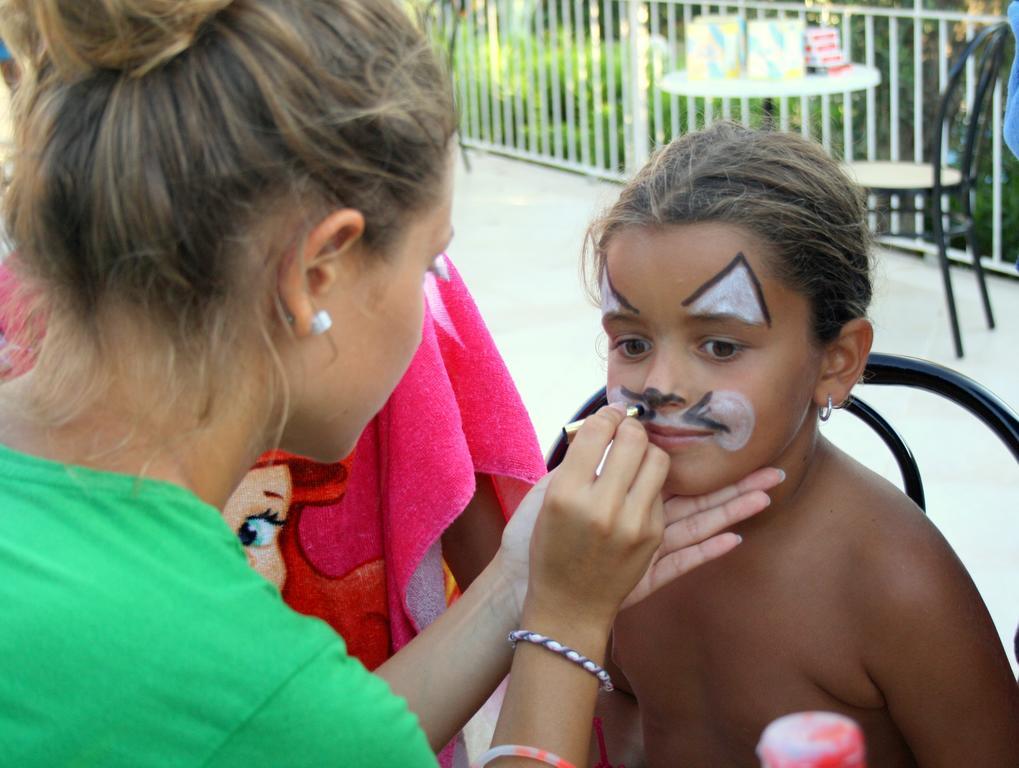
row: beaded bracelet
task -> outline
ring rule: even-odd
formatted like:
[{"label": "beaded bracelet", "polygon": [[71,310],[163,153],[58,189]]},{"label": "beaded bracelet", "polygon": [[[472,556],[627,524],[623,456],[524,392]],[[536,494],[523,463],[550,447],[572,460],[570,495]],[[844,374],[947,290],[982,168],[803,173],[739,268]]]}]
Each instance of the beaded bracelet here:
[{"label": "beaded bracelet", "polygon": [[549,650],[562,656],[568,660],[578,665],[598,678],[604,691],[611,692],[614,688],[609,674],[600,666],[577,651],[541,634],[525,630],[518,630],[510,632],[507,639],[514,648],[519,641],[540,645]]},{"label": "beaded bracelet", "polygon": [[478,762],[474,764],[474,768],[482,768],[498,758],[503,757],[523,757],[561,768],[576,768],[573,764],[553,753],[547,751],[520,745],[502,745],[491,748],[480,757]]}]

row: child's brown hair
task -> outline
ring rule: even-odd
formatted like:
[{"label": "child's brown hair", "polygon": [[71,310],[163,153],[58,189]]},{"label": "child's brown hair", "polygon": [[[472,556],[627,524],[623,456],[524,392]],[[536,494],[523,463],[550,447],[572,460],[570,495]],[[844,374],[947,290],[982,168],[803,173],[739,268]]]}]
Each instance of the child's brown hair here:
[{"label": "child's brown hair", "polygon": [[701,131],[681,136],[657,151],[645,167],[624,188],[617,202],[592,224],[588,232],[585,266],[593,292],[604,267],[605,249],[615,233],[630,227],[659,227],[699,222],[722,222],[743,227],[764,240],[771,249],[770,267],[776,277],[809,299],[812,308],[814,336],[820,344],[834,339],[847,321],[865,315],[871,299],[871,233],[867,224],[865,195],[819,145],[796,134],[752,130],[731,122],[719,122]]}]

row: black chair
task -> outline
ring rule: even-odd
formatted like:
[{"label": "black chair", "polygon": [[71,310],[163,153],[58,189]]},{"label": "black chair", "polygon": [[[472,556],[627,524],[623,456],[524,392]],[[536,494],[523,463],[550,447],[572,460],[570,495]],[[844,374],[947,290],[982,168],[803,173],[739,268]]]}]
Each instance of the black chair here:
[{"label": "black chair", "polygon": [[[952,370],[924,360],[896,355],[874,353],[869,356],[863,379],[864,386],[904,386],[928,391],[942,396],[973,414],[1001,439],[1019,464],[1019,418],[1011,408],[980,384]],[[926,509],[925,496],[920,472],[912,452],[898,432],[874,409],[854,395],[843,408],[859,418],[874,430],[890,449],[902,474],[904,491],[921,509]],[[593,395],[577,412],[571,421],[587,417],[606,404],[604,387]],[[562,434],[548,454],[547,463],[549,471],[560,464],[568,446]]]},{"label": "black chair", "polygon": [[[973,264],[988,326],[992,330],[995,325],[974,229],[973,198],[978,182],[981,141],[989,132],[994,87],[1008,61],[1005,56],[1011,33],[1007,21],[984,28],[971,40],[951,68],[947,85],[941,95],[928,149],[929,163],[887,162],[883,161],[846,163],[847,171],[866,189],[882,201],[896,195],[902,198],[921,196],[930,220],[929,229],[915,235],[933,243],[937,249],[957,358],[963,356],[963,347],[949,270],[948,249],[953,237],[964,236],[973,255]],[[954,143],[956,134],[962,140],[957,149],[958,167],[951,167],[942,160],[942,148]],[[963,93],[967,63],[973,61],[976,85],[968,104]],[[943,196],[950,198],[955,203],[943,206]]]}]

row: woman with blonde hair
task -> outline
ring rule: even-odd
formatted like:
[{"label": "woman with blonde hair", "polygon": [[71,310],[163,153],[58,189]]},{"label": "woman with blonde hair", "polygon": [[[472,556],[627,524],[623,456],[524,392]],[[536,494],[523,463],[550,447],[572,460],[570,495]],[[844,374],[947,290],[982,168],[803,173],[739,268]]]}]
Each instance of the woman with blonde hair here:
[{"label": "woman with blonde hair", "polygon": [[712,535],[763,507],[778,473],[765,471],[708,499],[660,502],[666,462],[636,421],[609,407],[585,423],[561,469],[520,504],[494,560],[450,610],[372,675],[346,655],[342,641],[325,623],[295,614],[247,564],[240,543],[217,511],[259,454],[276,447],[324,462],[341,459],[399,380],[420,340],[423,278],[450,238],[452,108],[448,82],[422,35],[395,0],[8,0],[0,6],[1,34],[24,68],[15,113],[17,162],[5,203],[5,220],[17,252],[18,306],[33,309],[21,328],[45,328],[44,337],[26,340],[35,366],[0,388],[0,606],[0,748],[11,765],[285,765],[426,766],[512,667],[512,679],[490,759],[503,765],[583,763],[609,627],[618,608],[737,543],[734,534]]}]

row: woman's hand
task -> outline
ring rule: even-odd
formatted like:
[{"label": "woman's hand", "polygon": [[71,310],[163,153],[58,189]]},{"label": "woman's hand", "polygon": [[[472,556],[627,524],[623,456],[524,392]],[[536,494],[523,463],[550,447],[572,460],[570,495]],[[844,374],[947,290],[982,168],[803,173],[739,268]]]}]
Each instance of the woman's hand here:
[{"label": "woman's hand", "polygon": [[537,518],[542,507],[548,486],[558,472],[558,468],[541,478],[521,501],[504,528],[497,560],[501,564],[503,573],[508,579],[512,587],[517,618],[521,615],[529,578],[530,542]]},{"label": "woman's hand", "polygon": [[[735,484],[701,496],[671,498],[664,503],[664,535],[645,572],[619,607],[627,607],[643,599],[678,576],[701,564],[728,552],[739,543],[739,537],[731,533],[718,533],[764,509],[771,499],[763,492],[781,481],[784,475],[777,469],[761,469]],[[512,581],[518,615],[521,611],[528,584],[530,557],[530,540],[550,486],[558,482],[558,476],[567,465],[565,458],[563,465],[542,479],[522,501],[504,530],[499,556],[505,575]],[[598,453],[597,447],[582,457],[576,450],[579,433],[566,458],[578,463],[585,461],[581,476],[593,483],[595,470],[605,450],[595,460],[589,457]],[[602,476],[608,471],[617,471],[618,463],[610,467],[607,461]],[[640,426],[631,419],[626,419],[621,425]],[[606,576],[603,570],[595,582],[601,585]],[[589,553],[580,552],[579,557],[586,557]],[[564,552],[559,557],[571,557]],[[586,422],[582,433],[589,428]]]},{"label": "woman's hand", "polygon": [[[663,504],[661,496],[670,458],[650,442],[642,425],[610,406],[584,422],[558,470],[527,497],[506,528],[494,572],[508,573],[518,595],[526,591],[518,627],[544,634],[578,651],[596,664],[603,664],[611,625],[620,606],[640,599],[696,565],[733,548],[739,537],[718,532],[764,507],[768,498],[759,488],[774,485],[779,473],[758,473],[736,486],[695,499],[672,499]],[[515,649],[510,680],[493,743],[534,743],[586,766],[590,716],[595,704],[595,677],[542,648],[523,643]]]},{"label": "woman's hand", "polygon": [[664,502],[665,528],[662,544],[655,553],[644,576],[619,607],[626,608],[640,601],[681,575],[704,563],[727,553],[740,543],[741,537],[731,532],[720,532],[758,513],[770,504],[770,497],[764,492],[781,482],[785,476],[781,469],[765,468],[754,472],[735,484],[727,486],[715,492],[693,497],[672,497]]},{"label": "woman's hand", "polygon": [[669,467],[668,455],[649,443],[644,427],[634,419],[626,417],[622,406],[607,406],[585,421],[554,477],[549,481],[531,539],[527,603],[529,613],[610,626],[620,604],[642,577],[663,536],[664,516],[660,493]]}]

